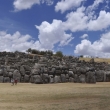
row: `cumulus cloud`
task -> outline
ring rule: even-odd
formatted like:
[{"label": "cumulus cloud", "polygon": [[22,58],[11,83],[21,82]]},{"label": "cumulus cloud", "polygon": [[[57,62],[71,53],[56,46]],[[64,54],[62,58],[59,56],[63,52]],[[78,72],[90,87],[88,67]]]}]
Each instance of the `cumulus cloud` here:
[{"label": "cumulus cloud", "polygon": [[84,0],[62,0],[60,1],[56,4],[55,9],[56,12],[61,11],[61,13],[63,13],[68,10],[79,7],[83,1],[86,1]]},{"label": "cumulus cloud", "polygon": [[80,44],[77,45],[74,51],[74,53],[81,55],[87,55],[96,57],[99,56],[99,57],[103,57],[107,58],[108,57],[109,59],[110,55],[110,42],[109,44],[110,40],[110,32],[107,33],[103,34],[102,34],[100,39],[96,41],[93,42],[93,43],[90,41],[86,39],[82,40]]},{"label": "cumulus cloud", "polygon": [[8,34],[8,33],[4,31],[0,31],[0,51],[16,51],[16,50],[25,52],[29,47],[30,49],[30,47],[34,49],[40,49],[40,50],[44,48],[41,48],[39,41],[33,41],[31,36],[27,34],[28,35],[21,35],[19,31],[18,33],[18,31],[13,34],[14,35]]},{"label": "cumulus cloud", "polygon": [[65,28],[65,30],[71,30],[72,32],[81,31],[87,30],[92,31],[99,31],[105,29],[107,29],[110,25],[110,19],[109,21],[110,16],[110,12],[106,12],[105,10],[99,12],[99,16],[95,18],[94,19],[87,15],[86,16],[85,10],[86,12],[86,8],[85,7],[82,7],[78,8],[75,12],[71,12],[67,14],[66,19],[65,23],[64,21],[63,24]]},{"label": "cumulus cloud", "polygon": [[87,23],[88,27],[88,30],[96,31],[105,29],[109,27],[110,25],[110,19],[109,21],[110,16],[110,12],[102,11],[100,11],[99,16],[98,18],[94,20],[90,20],[88,24]]},{"label": "cumulus cloud", "polygon": [[[101,3],[103,3],[106,1],[108,4],[107,0],[94,0],[94,3],[91,5],[87,7],[81,6],[82,2],[86,0],[61,0],[56,4],[55,9],[56,12],[61,11],[61,13],[63,13],[68,10],[74,9],[76,10],[72,11],[66,15],[66,19],[65,21],[54,19],[52,23],[46,22],[48,21],[43,21],[39,26],[37,25],[35,26],[37,30],[38,29],[39,32],[38,39],[37,41],[33,41],[31,36],[29,35],[22,35],[18,32],[17,32],[12,35],[8,34],[5,32],[0,32],[0,37],[1,41],[5,41],[5,43],[1,43],[0,45],[0,49],[3,50],[13,51],[17,49],[23,51],[31,47],[32,48],[38,49],[41,50],[53,50],[56,44],[58,44],[59,47],[62,47],[66,45],[69,45],[70,43],[74,38],[72,35],[72,33],[66,33],[68,30],[72,32],[83,31],[101,31],[106,29],[110,27],[110,19],[109,21],[110,16],[110,12],[106,12],[105,10],[97,11],[97,15],[95,12],[95,11]],[[109,55],[110,49],[110,43],[109,45],[110,39],[110,33],[106,33],[102,35],[101,35],[100,39],[96,41],[92,42],[86,39],[88,36],[89,35],[85,34],[79,38],[81,38],[83,39],[80,44],[77,45],[74,51],[74,53],[81,55],[99,56],[102,57],[110,57],[110,53]],[[19,11],[24,9],[28,9],[32,7],[33,5],[37,4],[46,3],[49,5],[53,4],[53,0],[15,0],[13,4],[16,11]],[[14,38],[16,39],[18,40],[14,40]]]},{"label": "cumulus cloud", "polygon": [[71,13],[67,14],[66,18],[67,20],[63,23],[66,30],[71,30],[73,32],[85,30],[87,27],[87,23],[89,19],[88,20],[88,16],[85,15],[84,10],[85,12],[85,7],[81,7],[79,8],[74,12],[69,12]]},{"label": "cumulus cloud", "polygon": [[53,50],[55,45],[58,44],[58,47],[62,47],[69,44],[74,38],[71,33],[69,34],[68,34],[63,30],[62,21],[58,20],[53,20],[53,22],[51,24],[45,21],[43,22],[42,23],[40,26],[36,26],[36,27],[39,31],[38,40],[34,41],[32,37],[33,36],[31,36],[27,34],[28,35],[23,35],[19,32],[18,31],[13,34],[12,35],[4,31],[0,31],[0,51],[17,51],[15,50],[21,51],[25,51],[29,48],[40,50]]},{"label": "cumulus cloud", "polygon": [[88,38],[88,34],[85,34],[83,35],[79,38],[84,39]]},{"label": "cumulus cloud", "polygon": [[13,4],[14,6],[15,11],[25,10],[23,9],[27,10],[25,9],[30,9],[33,5],[37,4],[46,3],[48,5],[52,5],[53,4],[53,0],[14,0]]},{"label": "cumulus cloud", "polygon": [[67,10],[68,10],[72,7],[76,7],[76,11],[72,11],[66,15],[66,21],[63,22],[63,24],[65,28],[65,30],[69,30],[73,32],[80,31],[88,30],[91,31],[99,31],[105,29],[107,29],[110,25],[110,19],[109,21],[110,16],[110,12],[106,12],[104,9],[102,12],[102,10],[96,15],[95,11],[98,7],[100,3],[105,3],[107,2],[108,4],[107,0],[94,0],[94,3],[91,5],[87,7],[81,6],[80,7],[81,2],[86,1],[84,0],[61,0],[60,3],[59,1],[55,7],[56,12],[57,11],[61,11],[62,13],[66,11]]},{"label": "cumulus cloud", "polygon": [[53,20],[53,22],[51,24],[46,21],[42,22],[43,23],[39,26],[36,26],[36,27],[39,31],[39,35],[38,37],[41,44],[43,48],[49,49],[53,49],[55,44],[59,43],[59,46],[64,46],[69,44],[69,43],[74,37],[73,38],[71,33],[69,34],[66,33],[63,28],[63,24],[61,20]]}]

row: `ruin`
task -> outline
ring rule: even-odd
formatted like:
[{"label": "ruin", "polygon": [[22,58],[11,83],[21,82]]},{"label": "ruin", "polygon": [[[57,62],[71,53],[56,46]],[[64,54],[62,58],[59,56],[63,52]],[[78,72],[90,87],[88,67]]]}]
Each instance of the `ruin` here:
[{"label": "ruin", "polygon": [[97,82],[109,82],[110,80],[110,66],[109,64],[104,62],[98,63],[99,62],[94,62],[93,59],[89,62],[81,61],[78,59],[80,58],[74,57],[65,56],[62,58],[54,56],[44,55],[46,56],[38,55],[34,55],[28,54],[21,52],[14,52],[16,53],[10,52],[0,52],[0,83],[9,83],[11,80],[11,78],[17,78],[18,80],[18,82],[25,83],[45,84],[50,83],[64,83],[68,82],[79,83],[93,83],[95,84]]}]

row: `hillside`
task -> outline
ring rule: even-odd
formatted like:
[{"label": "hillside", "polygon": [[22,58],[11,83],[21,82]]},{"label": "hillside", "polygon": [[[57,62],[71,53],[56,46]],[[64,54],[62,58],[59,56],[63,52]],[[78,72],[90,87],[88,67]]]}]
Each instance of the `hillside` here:
[{"label": "hillside", "polygon": [[[94,61],[97,62],[106,62],[110,64],[110,58],[94,58]],[[87,62],[91,60],[91,58],[79,58],[79,60],[83,60],[87,61]]]}]

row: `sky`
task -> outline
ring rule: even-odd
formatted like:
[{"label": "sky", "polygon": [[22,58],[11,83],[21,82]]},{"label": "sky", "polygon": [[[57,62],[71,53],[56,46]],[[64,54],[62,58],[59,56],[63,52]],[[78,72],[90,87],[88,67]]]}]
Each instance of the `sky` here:
[{"label": "sky", "polygon": [[48,50],[52,50],[54,53],[58,51],[62,51],[64,55],[80,56],[81,55],[86,56],[99,57],[106,58],[110,58],[110,0],[0,0],[0,51],[7,51],[11,52],[18,51],[26,52],[26,50],[30,48],[42,51]]}]

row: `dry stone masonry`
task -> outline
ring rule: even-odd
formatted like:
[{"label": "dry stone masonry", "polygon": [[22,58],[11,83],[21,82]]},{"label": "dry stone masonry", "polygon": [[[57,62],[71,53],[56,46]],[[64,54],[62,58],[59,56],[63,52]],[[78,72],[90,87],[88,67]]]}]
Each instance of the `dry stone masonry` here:
[{"label": "dry stone masonry", "polygon": [[25,83],[45,84],[52,83],[64,83],[68,82],[79,83],[88,83],[105,82],[109,82],[110,80],[110,65],[104,62],[100,63],[94,62],[93,58],[90,62],[81,61],[77,58],[75,57],[65,56],[62,58],[53,56],[45,55],[47,56],[34,55],[30,55],[25,53],[19,52],[11,53],[13,52],[0,52],[0,83],[9,83],[11,80],[11,78],[18,79],[18,82]]}]

